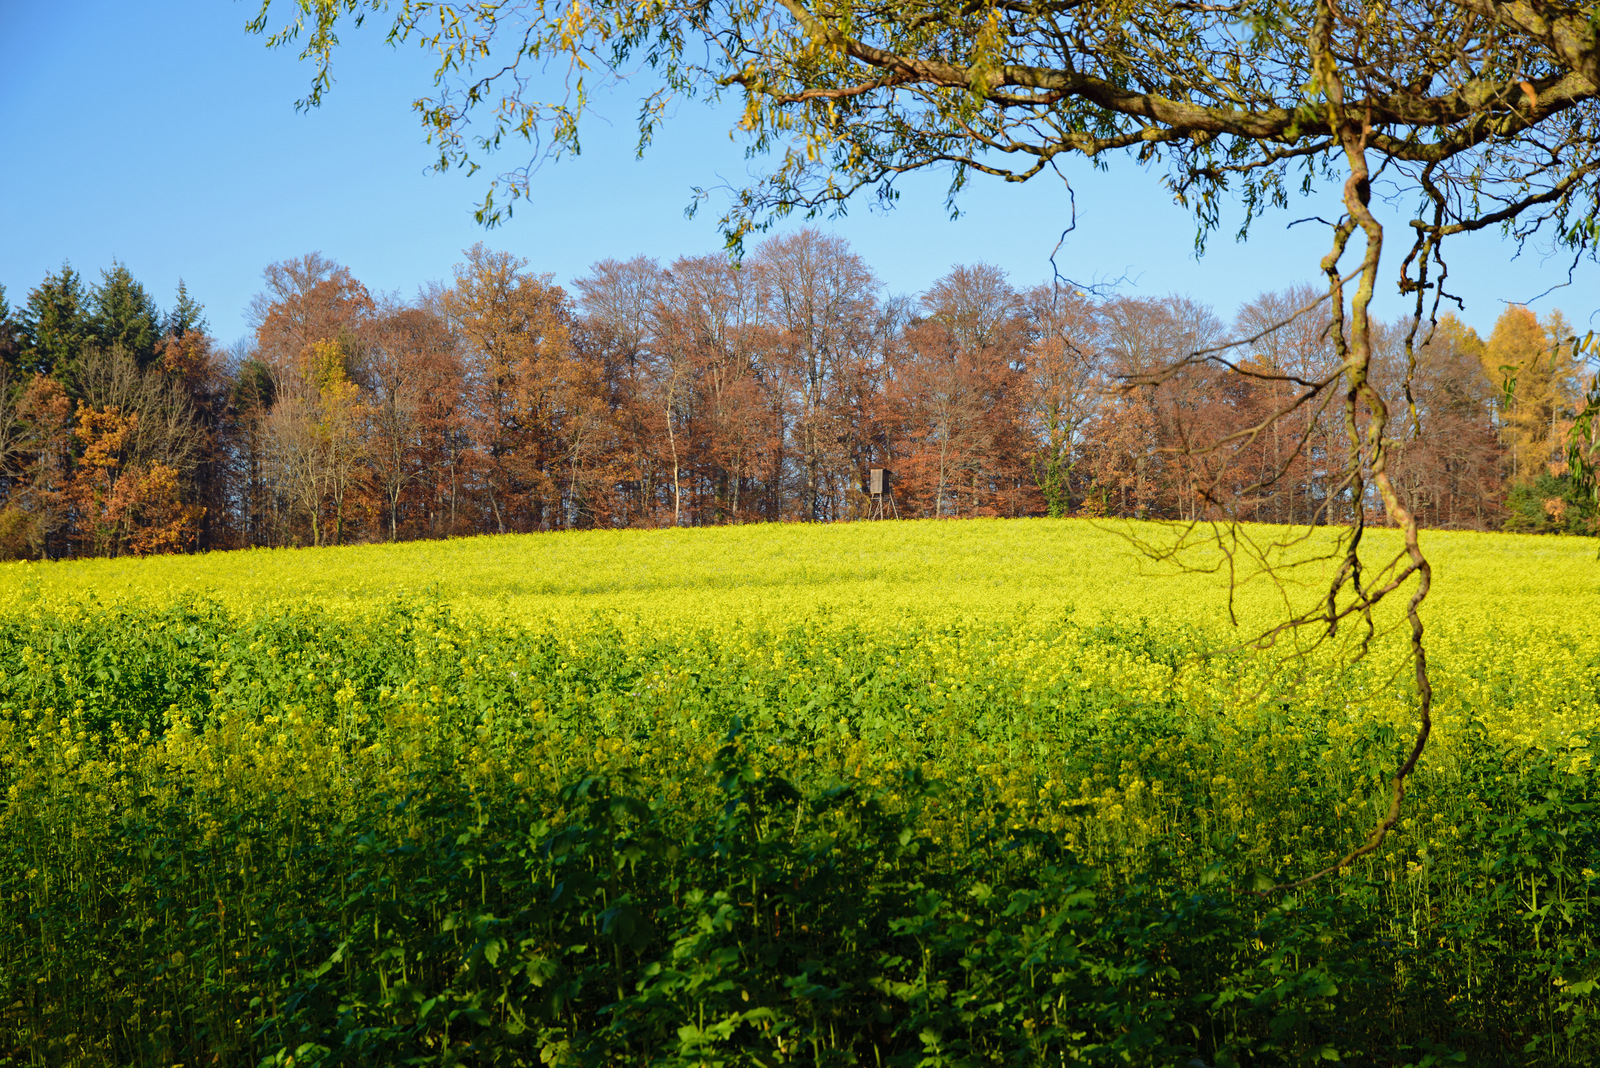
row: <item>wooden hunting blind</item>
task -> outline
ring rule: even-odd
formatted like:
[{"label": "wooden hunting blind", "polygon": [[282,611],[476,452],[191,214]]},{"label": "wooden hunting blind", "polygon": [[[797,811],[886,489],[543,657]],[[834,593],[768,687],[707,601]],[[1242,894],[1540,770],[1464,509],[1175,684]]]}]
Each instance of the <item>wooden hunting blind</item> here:
[{"label": "wooden hunting blind", "polygon": [[882,519],[891,514],[898,519],[898,514],[890,488],[891,472],[885,468],[874,467],[868,470],[867,486],[870,503],[867,519]]}]

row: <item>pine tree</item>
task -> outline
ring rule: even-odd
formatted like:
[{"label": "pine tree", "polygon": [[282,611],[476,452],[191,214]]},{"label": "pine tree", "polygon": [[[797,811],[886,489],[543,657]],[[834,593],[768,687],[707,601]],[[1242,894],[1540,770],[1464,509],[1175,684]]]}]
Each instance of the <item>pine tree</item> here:
[{"label": "pine tree", "polygon": [[178,283],[176,303],[167,317],[166,333],[180,339],[190,332],[207,333],[209,325],[203,315],[204,307],[188,295],[184,281],[180,278]]},{"label": "pine tree", "polygon": [[91,291],[89,323],[91,336],[96,344],[107,350],[120,347],[135,359],[140,368],[147,367],[155,359],[157,344],[161,335],[161,319],[155,303],[141,284],[134,280],[126,266],[114,261],[112,268],[102,272],[102,282]]},{"label": "pine tree", "polygon": [[60,273],[49,275],[29,294],[21,318],[22,352],[19,366],[23,371],[53,376],[68,381],[73,379],[90,332],[86,314],[86,297],[81,277],[65,262]]},{"label": "pine tree", "polygon": [[[11,377],[17,369],[20,360],[22,347],[22,335],[21,324],[13,315],[7,299],[4,286],[0,284],[0,379]],[[0,398],[2,404],[5,398]]]}]

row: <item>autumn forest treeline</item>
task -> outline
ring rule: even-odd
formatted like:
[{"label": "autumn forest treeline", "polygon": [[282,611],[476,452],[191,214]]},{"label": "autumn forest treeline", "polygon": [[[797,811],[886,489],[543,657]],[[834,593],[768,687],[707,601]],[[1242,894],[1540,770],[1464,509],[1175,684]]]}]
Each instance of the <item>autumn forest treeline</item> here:
[{"label": "autumn forest treeline", "polygon": [[[723,255],[599,262],[567,292],[514,256],[476,245],[445,282],[406,300],[373,294],[345,268],[316,253],[270,265],[249,313],[254,337],[225,350],[208,335],[203,310],[182,287],[166,313],[120,263],[91,284],[66,265],[11,306],[0,289],[0,558],[110,555],[577,528],[860,519],[868,514],[867,470],[888,467],[899,517],[1094,515],[1200,518],[1226,507],[1243,520],[1337,523],[1372,505],[1341,489],[1347,452],[1338,409],[1304,404],[1254,437],[1226,439],[1287,405],[1295,379],[1323,375],[1335,362],[1319,312],[1292,316],[1318,295],[1308,286],[1255,296],[1229,318],[1186,298],[1097,297],[1054,284],[1019,289],[991,265],[957,266],[917,297],[887,296],[871,268],[840,239],[809,229],[766,240],[738,265]],[[1590,531],[1594,513],[1560,464],[1580,384],[1564,318],[1510,306],[1487,340],[1446,316],[1420,354],[1412,388],[1418,415],[1396,420],[1395,480],[1424,524],[1454,528]],[[1155,389],[1118,387],[1227,339],[1259,336],[1229,356],[1264,375],[1239,377],[1195,361]],[[1401,323],[1385,330],[1379,370],[1393,381],[1402,373]]]}]

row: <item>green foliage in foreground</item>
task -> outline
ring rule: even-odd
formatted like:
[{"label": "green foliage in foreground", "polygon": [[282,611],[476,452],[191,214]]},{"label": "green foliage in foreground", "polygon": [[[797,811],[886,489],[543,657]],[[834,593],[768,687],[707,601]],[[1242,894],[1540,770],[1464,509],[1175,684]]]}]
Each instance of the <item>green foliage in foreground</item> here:
[{"label": "green foliage in foreground", "polygon": [[1286,673],[1257,659],[1191,660],[1182,634],[1059,619],[864,630],[852,625],[664,630],[601,620],[551,631],[484,624],[421,605],[352,618],[305,612],[247,617],[205,605],[0,619],[0,1056],[15,1064],[897,1064],[1594,1064],[1600,1057],[1596,785],[1584,731],[1534,746],[1517,710],[1525,694],[1560,687],[1574,707],[1591,708],[1596,664],[1576,661],[1556,676],[1468,657],[1439,667],[1449,729],[1417,774],[1406,823],[1375,858],[1294,895],[1257,895],[1257,885],[1308,871],[1360,839],[1373,819],[1405,728],[1367,710],[1396,695],[1376,665]]}]

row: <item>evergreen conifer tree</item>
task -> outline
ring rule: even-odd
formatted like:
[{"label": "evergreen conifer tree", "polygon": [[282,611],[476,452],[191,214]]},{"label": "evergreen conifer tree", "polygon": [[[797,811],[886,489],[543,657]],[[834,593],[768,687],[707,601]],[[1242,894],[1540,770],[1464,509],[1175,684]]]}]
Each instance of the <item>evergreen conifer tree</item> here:
[{"label": "evergreen conifer tree", "polygon": [[9,377],[7,373],[16,371],[20,360],[21,352],[21,324],[13,314],[7,299],[4,286],[0,284],[0,378]]},{"label": "evergreen conifer tree", "polygon": [[102,281],[91,292],[89,323],[90,333],[95,343],[107,350],[120,346],[143,368],[154,360],[161,333],[161,318],[155,302],[121,262],[114,262],[112,268],[102,272]]},{"label": "evergreen conifer tree", "polygon": [[49,275],[29,294],[20,319],[22,348],[20,363],[22,371],[53,376],[71,384],[90,333],[86,312],[86,296],[81,277],[65,262],[60,273]]},{"label": "evergreen conifer tree", "polygon": [[207,333],[209,325],[203,315],[204,307],[189,296],[184,281],[180,278],[177,291],[176,303],[167,318],[166,333],[180,339],[190,332]]}]

